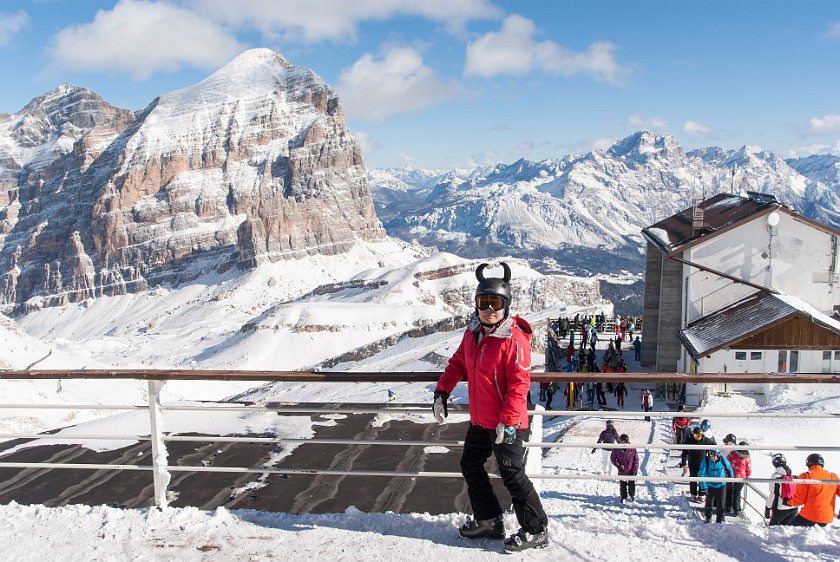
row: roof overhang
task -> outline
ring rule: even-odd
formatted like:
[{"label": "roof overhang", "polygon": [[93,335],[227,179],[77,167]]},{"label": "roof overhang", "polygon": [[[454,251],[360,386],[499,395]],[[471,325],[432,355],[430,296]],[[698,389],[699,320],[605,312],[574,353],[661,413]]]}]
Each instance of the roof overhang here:
[{"label": "roof overhang", "polygon": [[[766,291],[760,291],[726,308],[699,319],[677,333],[682,344],[695,361],[727,347],[736,346],[739,342],[754,339],[757,334],[768,331],[777,326],[795,319],[813,326],[814,330],[829,333],[829,338],[840,340],[840,322],[815,309],[800,299],[784,294],[776,294]],[[804,347],[801,342],[791,340],[785,341],[780,337],[769,340],[774,349],[798,349]]]}]

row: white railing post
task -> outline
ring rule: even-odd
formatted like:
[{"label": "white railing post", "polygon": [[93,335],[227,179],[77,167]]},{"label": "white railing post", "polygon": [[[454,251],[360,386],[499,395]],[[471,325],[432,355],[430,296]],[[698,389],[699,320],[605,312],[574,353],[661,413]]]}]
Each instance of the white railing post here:
[{"label": "white railing post", "polygon": [[160,400],[160,391],[165,381],[148,380],[148,393],[150,428],[150,434],[152,449],[152,459],[155,505],[161,509],[167,507],[167,489],[171,476],[167,469],[168,454],[163,437],[163,421]]}]

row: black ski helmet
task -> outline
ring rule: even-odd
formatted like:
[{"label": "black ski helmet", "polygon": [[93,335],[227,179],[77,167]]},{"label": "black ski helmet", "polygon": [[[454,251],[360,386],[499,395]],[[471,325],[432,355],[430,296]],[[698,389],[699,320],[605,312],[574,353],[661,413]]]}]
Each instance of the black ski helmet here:
[{"label": "black ski helmet", "polygon": [[[476,289],[475,297],[483,295],[495,295],[500,297],[504,300],[505,306],[503,319],[508,317],[511,300],[511,291],[509,283],[511,276],[511,270],[507,263],[501,261],[499,264],[503,269],[503,278],[488,278],[484,276],[484,270],[490,265],[486,263],[480,264],[476,270],[475,274],[479,283]],[[477,308],[475,313],[478,314]]]},{"label": "black ski helmet", "polygon": [[814,453],[809,455],[806,459],[806,466],[809,468],[814,465],[818,465],[824,468],[824,459],[820,454]]},{"label": "black ski helmet", "polygon": [[628,435],[626,434],[621,434],[618,441],[620,442],[618,443],[630,443],[630,440]]},{"label": "black ski helmet", "polygon": [[723,443],[726,444],[735,444],[737,443],[737,439],[735,435],[730,433],[731,434],[727,434],[725,438],[724,436]]},{"label": "black ski helmet", "polygon": [[777,453],[772,456],[772,463],[774,467],[779,467],[786,466],[787,462],[783,453]]}]

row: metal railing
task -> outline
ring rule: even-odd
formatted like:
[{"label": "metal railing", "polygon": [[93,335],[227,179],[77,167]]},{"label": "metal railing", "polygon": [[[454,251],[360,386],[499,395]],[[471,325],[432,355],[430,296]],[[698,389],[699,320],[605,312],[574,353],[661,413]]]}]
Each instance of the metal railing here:
[{"label": "metal railing", "polygon": [[[462,447],[465,442],[458,440],[377,440],[197,435],[170,435],[161,431],[161,415],[167,411],[226,412],[275,412],[285,414],[410,414],[431,417],[429,404],[385,404],[378,406],[348,404],[330,405],[292,403],[272,405],[240,404],[164,405],[160,403],[160,392],[164,382],[170,380],[337,382],[436,382],[441,373],[320,373],[253,371],[166,371],[155,370],[54,371],[20,371],[0,370],[0,379],[93,379],[110,380],[135,379],[148,381],[148,405],[56,404],[0,404],[1,409],[148,410],[150,435],[98,434],[0,433],[1,439],[80,440],[123,440],[152,441],[152,465],[0,461],[0,468],[41,468],[151,471],[153,475],[155,504],[160,507],[167,505],[167,488],[171,472],[229,472],[290,475],[295,474],[317,474],[351,476],[368,476],[462,478],[461,472],[355,470],[304,468],[205,466],[168,465],[167,442],[287,443],[292,444],[418,446]],[[840,446],[832,444],[814,446],[744,445],[702,445],[530,442],[525,447],[542,449],[559,448],[613,449],[630,447],[647,451],[669,451],[673,449],[697,449],[795,451],[840,451]],[[635,382],[667,381],[696,382],[736,382],[742,374],[610,373],[602,380],[603,373],[533,373],[533,382],[575,380],[601,380]],[[596,480],[631,480],[645,482],[744,482],[750,487],[756,483],[777,482],[775,478],[722,478],[648,475],[620,476],[588,474],[536,473],[528,475],[535,479]],[[703,418],[741,418],[838,419],[840,413],[811,413],[703,412]],[[622,412],[549,410],[535,411],[535,415],[579,417],[646,417],[673,418],[675,412]],[[805,383],[839,383],[840,376],[833,374],[800,374],[792,377],[752,373],[748,377],[766,382]],[[452,415],[468,415],[468,407],[462,404],[451,404],[449,410]],[[797,480],[797,483],[840,483],[840,481]]]}]

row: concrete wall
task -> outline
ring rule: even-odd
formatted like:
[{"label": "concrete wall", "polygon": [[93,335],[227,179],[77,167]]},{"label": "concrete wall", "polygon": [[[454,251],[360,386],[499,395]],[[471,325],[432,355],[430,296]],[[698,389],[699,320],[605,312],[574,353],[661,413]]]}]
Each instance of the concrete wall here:
[{"label": "concrete wall", "polygon": [[641,365],[647,367],[655,367],[658,340],[660,305],[659,301],[661,281],[661,272],[663,255],[657,247],[648,242],[646,252],[645,288],[642,333]]},{"label": "concrete wall", "polygon": [[[726,232],[699,244],[686,252],[686,259],[744,280],[796,296],[823,312],[830,314],[835,305],[840,305],[836,271],[836,243],[831,234],[779,211],[780,220],[771,233],[766,217],[759,217],[731,231]],[[687,319],[688,323],[737,301],[756,290],[712,274],[693,269],[689,275]]]},{"label": "concrete wall", "polygon": [[682,346],[676,334],[678,330],[682,328],[683,292],[683,265],[673,260],[665,260],[662,264],[660,280],[659,303],[659,311],[655,367],[657,371],[677,371],[678,365],[682,356]]}]

